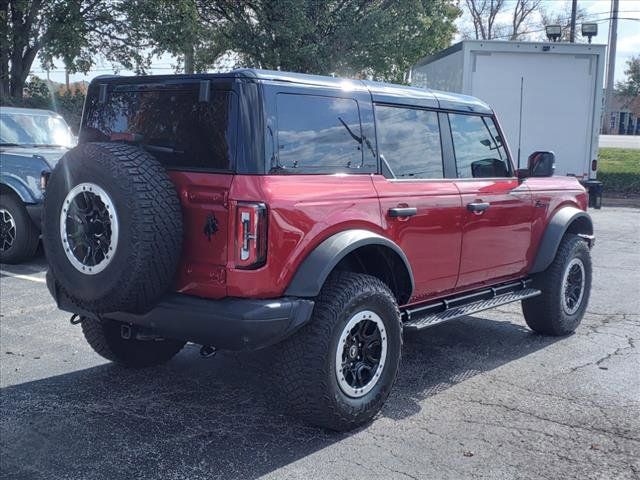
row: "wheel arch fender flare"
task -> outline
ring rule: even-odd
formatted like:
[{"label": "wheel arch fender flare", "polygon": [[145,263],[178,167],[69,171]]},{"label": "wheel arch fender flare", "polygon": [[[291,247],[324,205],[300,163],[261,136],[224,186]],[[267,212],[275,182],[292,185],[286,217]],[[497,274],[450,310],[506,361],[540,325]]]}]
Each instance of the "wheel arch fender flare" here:
[{"label": "wheel arch fender flare", "polygon": [[337,233],[321,242],[302,262],[299,266],[285,293],[287,296],[306,297],[314,297],[318,295],[327,278],[334,269],[346,256],[362,247],[374,245],[390,249],[401,259],[406,269],[406,273],[409,277],[411,293],[414,288],[414,278],[409,261],[402,249],[393,241],[379,234],[363,229],[352,229]]},{"label": "wheel arch fender flare", "polygon": [[24,204],[37,203],[38,199],[34,197],[29,188],[21,179],[11,176],[2,174],[0,177],[0,191],[6,191],[11,192],[17,196]]},{"label": "wheel arch fender flare", "polygon": [[593,239],[593,223],[589,214],[578,208],[571,206],[566,206],[559,209],[551,218],[548,223],[539,246],[534,262],[529,273],[538,273],[546,270],[553,261],[563,236],[568,232],[584,235],[588,238]]}]

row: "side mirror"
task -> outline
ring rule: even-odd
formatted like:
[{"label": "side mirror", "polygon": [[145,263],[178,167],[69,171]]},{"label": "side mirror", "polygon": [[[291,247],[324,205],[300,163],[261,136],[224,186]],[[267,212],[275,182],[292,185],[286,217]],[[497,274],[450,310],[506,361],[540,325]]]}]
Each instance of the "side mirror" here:
[{"label": "side mirror", "polygon": [[553,176],[555,168],[555,154],[550,151],[537,151],[530,155],[528,159],[528,169],[530,177],[548,177]]}]

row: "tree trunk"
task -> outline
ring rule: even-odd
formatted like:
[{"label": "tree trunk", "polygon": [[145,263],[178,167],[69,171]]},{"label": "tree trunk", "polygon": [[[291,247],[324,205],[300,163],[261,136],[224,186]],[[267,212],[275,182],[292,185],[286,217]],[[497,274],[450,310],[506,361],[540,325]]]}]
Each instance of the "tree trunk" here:
[{"label": "tree trunk", "polygon": [[23,57],[19,51],[14,51],[11,59],[10,80],[10,95],[14,98],[19,99],[23,98],[23,92],[26,81],[30,72],[31,67],[35,59],[39,47],[27,47]]},{"label": "tree trunk", "polygon": [[184,68],[185,74],[194,74],[194,50],[193,45],[190,44],[185,46],[184,59]]},{"label": "tree trunk", "polygon": [[[11,20],[12,30],[10,36],[7,23],[6,38],[10,42],[9,46],[11,66],[8,70],[9,75],[8,82],[8,87],[9,95],[14,98],[19,99],[23,98],[23,90],[32,65],[41,46],[41,38],[32,38],[32,28],[34,20],[42,5],[42,0],[33,0],[30,6],[25,2],[13,2],[7,9],[7,14],[11,14]],[[30,45],[30,41],[33,41],[33,45]],[[2,9],[6,8],[3,3]],[[27,12],[26,7],[29,7]]]},{"label": "tree trunk", "polygon": [[8,27],[9,27],[8,18],[9,13],[8,0],[0,0],[0,98],[5,99],[10,96],[9,68],[10,42]]}]

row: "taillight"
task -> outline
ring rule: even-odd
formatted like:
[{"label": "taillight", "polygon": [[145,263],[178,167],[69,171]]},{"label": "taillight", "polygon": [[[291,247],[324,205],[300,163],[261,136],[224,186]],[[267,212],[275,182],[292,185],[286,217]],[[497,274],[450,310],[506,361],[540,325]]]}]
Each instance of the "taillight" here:
[{"label": "taillight", "polygon": [[267,243],[267,209],[265,204],[261,203],[249,203],[239,202],[237,206],[236,233],[236,266],[239,268],[250,269],[257,268],[264,265],[266,259]]}]

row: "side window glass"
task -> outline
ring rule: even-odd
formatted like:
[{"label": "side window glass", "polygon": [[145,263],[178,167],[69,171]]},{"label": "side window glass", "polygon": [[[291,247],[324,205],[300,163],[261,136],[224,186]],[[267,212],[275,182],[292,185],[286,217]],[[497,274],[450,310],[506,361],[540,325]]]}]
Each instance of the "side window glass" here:
[{"label": "side window glass", "polygon": [[491,118],[474,115],[456,114],[449,114],[452,135],[458,174],[458,178],[483,178],[510,177],[511,173],[509,163],[503,143]]},{"label": "side window glass", "polygon": [[438,117],[436,112],[392,106],[376,105],[375,110],[377,129],[378,147],[382,161],[386,163],[386,167],[397,179],[443,178],[443,165]]},{"label": "side window glass", "polygon": [[505,146],[502,138],[498,131],[493,119],[489,117],[483,117],[483,120],[489,131],[491,136],[492,141],[498,152],[500,158],[506,162],[507,166],[509,166],[508,156],[507,155]]},{"label": "side window glass", "polygon": [[362,149],[364,141],[362,137],[358,105],[354,99],[292,94],[277,94],[277,146],[279,166],[288,169],[306,169],[318,173],[332,173],[330,169],[358,168],[362,166]]}]

